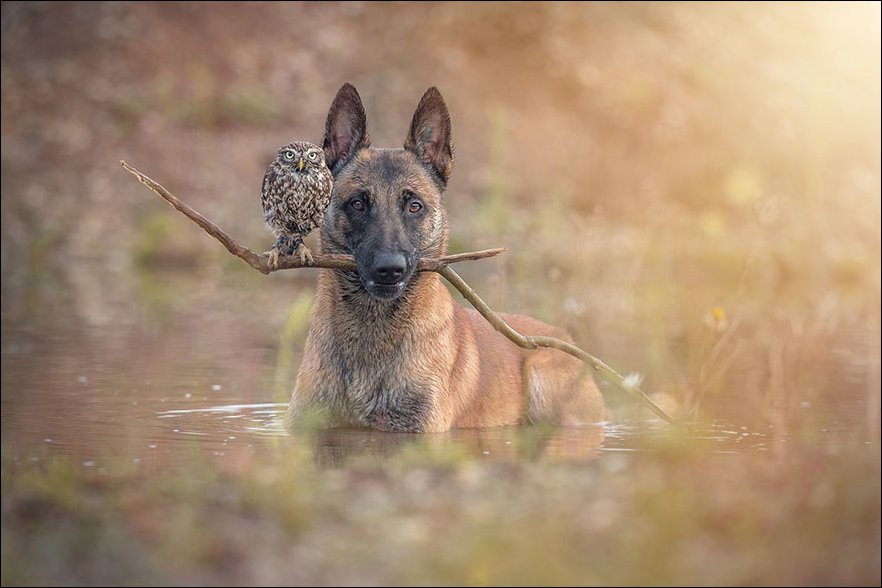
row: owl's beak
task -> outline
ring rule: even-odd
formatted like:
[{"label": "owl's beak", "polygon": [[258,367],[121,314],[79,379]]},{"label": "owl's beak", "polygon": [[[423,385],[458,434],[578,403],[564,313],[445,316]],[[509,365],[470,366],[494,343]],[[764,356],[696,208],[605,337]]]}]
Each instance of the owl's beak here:
[{"label": "owl's beak", "polygon": [[302,171],[305,165],[305,164],[302,158],[299,158],[297,166],[299,171],[303,172]]}]

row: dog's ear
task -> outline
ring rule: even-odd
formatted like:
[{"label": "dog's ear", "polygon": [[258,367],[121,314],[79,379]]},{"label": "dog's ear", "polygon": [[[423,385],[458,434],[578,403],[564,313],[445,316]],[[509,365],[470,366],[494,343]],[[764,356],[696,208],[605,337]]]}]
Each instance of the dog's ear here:
[{"label": "dog's ear", "polygon": [[435,87],[431,87],[424,94],[415,112],[409,133],[404,144],[405,149],[415,154],[419,160],[430,168],[442,185],[446,185],[452,169],[453,154],[451,142],[451,122],[447,107],[439,91]]},{"label": "dog's ear", "polygon": [[366,117],[363,105],[355,86],[347,82],[341,87],[333,101],[327,117],[323,148],[327,165],[335,177],[340,170],[354,155],[359,149],[369,147],[370,141],[366,126]]}]

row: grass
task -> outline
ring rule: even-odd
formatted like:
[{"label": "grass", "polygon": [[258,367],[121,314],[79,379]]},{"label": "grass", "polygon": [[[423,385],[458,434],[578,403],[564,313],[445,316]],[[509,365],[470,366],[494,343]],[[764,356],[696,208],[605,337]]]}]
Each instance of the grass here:
[{"label": "grass", "polygon": [[109,459],[98,468],[77,466],[65,457],[45,454],[34,460],[3,448],[3,585],[170,583],[228,584],[361,585],[878,585],[880,578],[879,447],[807,443],[760,453],[714,454],[676,437],[663,437],[628,455],[606,455],[592,462],[552,462],[544,459],[489,462],[416,439],[383,459],[352,459],[343,467],[321,468],[311,447],[294,440],[257,457],[237,473],[224,473],[198,457],[158,474]]}]

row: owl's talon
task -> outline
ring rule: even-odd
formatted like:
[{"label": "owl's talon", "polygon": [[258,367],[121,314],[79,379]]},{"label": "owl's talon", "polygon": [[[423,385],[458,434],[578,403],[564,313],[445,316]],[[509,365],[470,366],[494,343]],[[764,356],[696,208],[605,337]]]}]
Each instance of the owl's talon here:
[{"label": "owl's talon", "polygon": [[302,265],[314,265],[314,259],[312,254],[308,247],[301,241],[298,245],[296,253],[299,255],[300,259]]},{"label": "owl's talon", "polygon": [[274,270],[278,269],[278,265],[280,254],[279,250],[275,246],[268,253],[268,265],[269,269]]}]

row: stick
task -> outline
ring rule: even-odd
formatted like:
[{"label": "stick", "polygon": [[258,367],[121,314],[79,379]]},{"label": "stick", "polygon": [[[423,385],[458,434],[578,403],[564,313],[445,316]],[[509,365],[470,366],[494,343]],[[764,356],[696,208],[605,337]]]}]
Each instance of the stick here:
[{"label": "stick", "polygon": [[[553,337],[541,336],[525,336],[512,328],[482,300],[474,290],[449,265],[456,262],[476,260],[494,256],[507,251],[503,248],[444,256],[439,258],[421,258],[417,267],[417,271],[435,271],[448,280],[493,327],[521,348],[534,349],[541,347],[553,348],[569,354],[598,371],[621,388],[645,404],[659,416],[671,424],[675,420],[659,406],[636,384],[626,382],[625,378],[599,359],[570,343]],[[121,160],[120,165],[134,175],[141,182],[216,239],[232,254],[245,261],[250,266],[264,274],[279,270],[307,267],[348,270],[358,269],[351,255],[314,255],[314,265],[304,266],[298,256],[281,256],[277,270],[270,269],[268,265],[268,255],[256,253],[236,241],[210,220],[184,203],[158,183]]]},{"label": "stick", "polygon": [[645,404],[658,415],[670,423],[674,422],[673,418],[669,415],[659,406],[636,384],[627,383],[624,377],[601,360],[572,344],[557,338],[545,336],[526,336],[515,330],[509,325],[484,302],[479,296],[452,268],[446,266],[439,269],[438,273],[450,282],[494,328],[520,347],[527,349],[535,349],[541,347],[553,348],[567,353],[600,372],[618,386]]},{"label": "stick", "polygon": [[[265,274],[280,270],[308,267],[348,270],[357,270],[354,258],[350,255],[339,255],[331,254],[315,255],[313,265],[303,265],[298,256],[281,255],[276,269],[271,269],[268,265],[268,255],[256,253],[236,241],[217,225],[179,199],[160,184],[121,160],[120,165],[134,175],[141,182],[216,239],[233,255],[240,258],[253,268]],[[494,256],[506,252],[505,248],[498,248],[446,256],[438,258],[423,258],[418,262],[417,271],[435,271],[452,263],[481,259]]]}]

